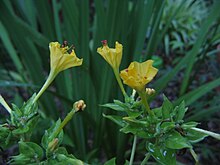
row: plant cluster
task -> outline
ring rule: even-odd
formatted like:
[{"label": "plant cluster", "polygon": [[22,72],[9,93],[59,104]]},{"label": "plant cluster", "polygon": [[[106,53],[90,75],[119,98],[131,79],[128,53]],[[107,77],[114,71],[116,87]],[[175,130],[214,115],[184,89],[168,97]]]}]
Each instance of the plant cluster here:
[{"label": "plant cluster", "polygon": [[[123,129],[129,122],[127,112],[117,105],[112,105],[121,109],[121,111],[111,111],[100,105],[110,102],[116,98],[120,101],[121,105],[125,104],[133,112],[140,112],[140,116],[131,120],[141,120],[141,118],[150,118],[149,112],[153,111],[158,120],[165,120],[157,112],[162,112],[161,107],[163,100],[163,93],[172,101],[173,107],[171,111],[176,114],[175,107],[185,103],[185,106],[189,108],[182,121],[177,121],[175,115],[161,123],[175,122],[175,127],[191,121],[195,121],[202,124],[198,126],[207,130],[218,131],[213,125],[219,127],[219,87],[220,83],[219,70],[219,50],[218,45],[220,41],[219,21],[220,15],[219,9],[220,1],[189,0],[185,1],[177,0],[125,0],[121,1],[103,0],[86,0],[82,1],[72,0],[59,1],[55,0],[30,0],[26,1],[14,0],[4,0],[0,5],[0,92],[8,102],[13,102],[23,112],[22,108],[23,100],[27,100],[31,94],[39,107],[35,115],[27,121],[39,115],[38,121],[32,134],[25,133],[24,138],[37,144],[43,149],[44,158],[39,161],[47,161],[46,150],[41,143],[44,131],[49,128],[51,123],[59,118],[64,119],[74,100],[84,99],[89,110],[74,116],[66,127],[62,145],[78,159],[95,164],[103,164],[108,158],[117,157],[108,162],[122,164],[130,156],[131,133],[123,133],[118,131],[118,126],[103,116],[104,109],[104,116],[117,116],[123,123]],[[34,91],[40,90],[48,71],[48,42],[57,40],[61,42],[66,39],[76,47],[76,54],[83,58],[83,65],[73,69],[69,69],[56,77],[58,69],[63,69],[76,59],[71,50],[66,50],[70,56],[65,57],[66,61],[64,66],[59,66],[64,60],[53,60],[58,65],[49,73],[49,77],[41,91],[41,95],[33,95]],[[160,69],[156,78],[152,75],[153,82],[149,83],[145,98],[152,109],[146,111],[146,105],[142,105],[141,93],[136,90],[131,94],[136,85],[139,74],[130,75],[138,66],[142,66],[143,60],[149,66]],[[219,143],[210,138],[204,142],[195,144],[194,149],[198,155],[200,161],[212,161],[212,165],[218,162]],[[109,57],[102,56],[110,62],[104,63],[101,56],[97,57],[97,48],[103,38],[109,39],[102,44],[107,45],[113,45],[116,40],[123,42],[123,60],[119,63],[121,56],[114,59],[110,53]],[[146,140],[156,145],[155,139],[160,139],[156,136],[149,139],[136,136],[137,146],[136,150],[138,154],[134,160],[137,165],[147,151]],[[1,145],[0,155],[0,164],[10,156],[18,152],[16,142],[7,146]],[[0,124],[7,128],[8,124],[18,120],[11,120],[6,111],[0,107],[0,112],[3,116],[0,120]],[[134,59],[139,62],[132,62],[128,72],[124,71],[120,75],[119,68],[125,68]],[[121,78],[130,77],[130,79],[122,79],[125,85],[134,80],[134,83],[124,89]],[[165,134],[176,131],[183,137],[187,139],[185,135],[173,128]],[[9,137],[6,130],[5,138],[14,140],[13,130]],[[108,64],[119,69],[113,69],[113,73],[117,73],[115,79]],[[190,147],[183,158],[190,157]],[[117,43],[115,48],[122,49],[122,45]],[[9,107],[1,97],[2,102],[6,108]],[[17,111],[13,108],[8,108],[8,112]],[[101,46],[98,52],[105,53]],[[53,87],[48,87],[54,78]],[[156,130],[161,137],[168,139]],[[16,135],[16,141],[22,137]],[[51,43],[52,47],[59,43]],[[146,83],[145,79],[141,79],[142,83]],[[16,129],[21,126],[17,122]],[[26,125],[32,128],[32,123]],[[146,59],[154,60],[146,62]],[[164,56],[165,52],[169,56]],[[118,61],[115,65],[114,60]],[[67,45],[66,41],[63,46]],[[118,87],[116,79],[119,83]],[[152,157],[149,161],[153,161]]]},{"label": "plant cluster", "polygon": [[40,109],[38,107],[37,102],[40,97],[56,77],[58,73],[69,68],[82,65],[83,60],[78,58],[75,53],[73,47],[68,47],[65,41],[62,46],[57,42],[51,42],[49,46],[50,50],[50,73],[46,81],[39,92],[37,94],[33,94],[31,98],[26,102],[20,108],[13,104],[11,109],[8,105],[4,100],[2,96],[0,98],[0,103],[3,105],[10,115],[10,119],[5,123],[0,125],[0,144],[4,150],[13,145],[18,144],[19,148],[19,155],[13,156],[9,159],[3,160],[3,163],[7,163],[19,165],[26,164],[40,164],[44,165],[57,164],[83,164],[83,162],[75,158],[72,154],[68,154],[67,150],[63,147],[59,147],[63,140],[63,129],[66,124],[70,121],[75,113],[84,110],[86,106],[83,100],[80,100],[74,103],[72,109],[63,120],[59,119],[55,122],[52,125],[47,131],[46,129],[43,137],[37,137],[42,139],[40,145],[31,141],[31,136],[36,131],[36,127],[39,123],[39,118],[42,117]]},{"label": "plant cluster", "polygon": [[198,27],[201,26],[202,21],[206,18],[208,12],[208,8],[206,6],[207,2],[200,0],[196,1],[188,0],[190,1],[172,0],[167,0],[166,3],[166,7],[163,12],[162,19],[160,25],[160,29],[163,29],[166,25],[167,21],[169,21],[171,17],[172,19],[163,40],[166,55],[169,55],[173,53],[180,54],[182,54],[187,50],[192,47],[198,37]]},{"label": "plant cluster", "polygon": [[[124,96],[125,103],[118,100],[114,100],[114,103],[105,104],[102,106],[110,108],[115,111],[120,112],[116,115],[109,115],[103,114],[103,116],[113,121],[121,127],[120,131],[127,134],[130,133],[134,136],[134,140],[129,164],[133,165],[134,156],[137,140],[137,138],[143,139],[146,144],[146,156],[141,163],[143,165],[147,163],[147,162],[151,155],[155,160],[161,164],[173,165],[176,164],[176,153],[182,149],[189,149],[197,165],[198,163],[198,159],[196,154],[193,149],[193,145],[208,136],[211,136],[220,140],[220,135],[196,127],[199,123],[192,121],[188,122],[184,122],[184,117],[187,109],[183,100],[179,105],[174,106],[164,95],[164,101],[161,107],[158,107],[154,109],[150,109],[149,104],[149,100],[155,92],[155,90],[150,88],[145,88],[145,85],[149,83],[155,76],[158,70],[152,66],[153,62],[151,59],[141,63],[132,62],[127,69],[121,71],[120,74],[121,80],[119,78],[119,67],[122,57],[122,47],[117,41],[116,44],[115,49],[109,48],[105,40],[102,48],[98,48],[98,53],[102,55],[105,60],[109,63],[113,70],[118,83]],[[129,97],[126,93],[122,84],[121,79],[127,85],[133,89],[133,94]],[[136,97],[136,93],[139,95]]]},{"label": "plant cluster", "polygon": [[[183,100],[178,106],[174,106],[164,95],[164,101],[162,106],[151,110],[148,103],[149,98],[155,93],[154,89],[144,87],[156,76],[158,70],[153,65],[153,60],[148,60],[142,63],[136,62],[132,62],[127,69],[122,70],[119,74],[119,66],[121,65],[123,45],[116,41],[115,48],[109,48],[106,40],[103,40],[103,47],[98,48],[97,51],[109,64],[112,68],[117,81],[124,96],[125,103],[115,99],[113,103],[103,104],[102,106],[110,108],[120,113],[117,115],[107,115],[103,114],[103,116],[113,121],[121,127],[120,131],[127,134],[129,133],[134,136],[134,140],[129,164],[133,165],[137,138],[143,139],[146,143],[146,156],[141,164],[146,164],[151,155],[158,163],[172,165],[176,164],[176,154],[179,149],[189,149],[197,164],[198,162],[197,156],[193,149],[193,144],[200,141],[207,136],[211,136],[220,140],[220,135],[197,128],[198,123],[194,122],[184,122],[183,118],[187,109]],[[50,49],[50,73],[45,83],[37,94],[35,94],[20,108],[13,104],[12,110],[5,101],[1,95],[0,101],[10,115],[10,119],[5,123],[0,125],[0,144],[5,149],[12,145],[18,144],[19,148],[19,155],[13,156],[9,159],[4,161],[15,164],[84,164],[83,162],[67,152],[65,148],[60,146],[63,140],[63,128],[72,118],[76,112],[84,110],[86,106],[83,100],[75,102],[72,109],[62,121],[59,118],[49,129],[45,131],[40,144],[31,141],[31,135],[33,134],[41,116],[36,102],[58,74],[62,71],[72,67],[82,65],[82,60],[77,57],[72,47],[68,47],[66,41],[62,46],[57,42],[52,42],[49,47]],[[132,95],[128,96],[121,81],[133,89]],[[114,159],[105,163],[115,164]],[[136,92],[138,95],[136,98]]]}]

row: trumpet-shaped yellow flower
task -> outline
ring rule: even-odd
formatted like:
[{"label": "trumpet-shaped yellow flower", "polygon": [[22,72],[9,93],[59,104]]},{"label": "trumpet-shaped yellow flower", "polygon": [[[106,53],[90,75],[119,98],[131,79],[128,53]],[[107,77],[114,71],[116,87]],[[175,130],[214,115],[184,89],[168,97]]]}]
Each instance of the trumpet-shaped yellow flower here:
[{"label": "trumpet-shaped yellow flower", "polygon": [[118,42],[115,43],[115,48],[109,48],[107,44],[107,41],[105,40],[101,43],[103,43],[103,47],[99,47],[97,50],[98,53],[110,64],[113,69],[119,69],[120,63],[121,63],[122,55],[123,45]]},{"label": "trumpet-shaped yellow flower", "polygon": [[52,42],[49,44],[50,54],[50,69],[51,67],[50,73],[46,81],[43,86],[34,99],[33,102],[36,102],[42,94],[48,87],[52,82],[54,80],[58,73],[69,68],[82,65],[83,59],[79,59],[72,48],[67,46],[67,43],[66,40],[62,46],[57,42]]},{"label": "trumpet-shaped yellow flower", "polygon": [[[62,71],[75,66],[79,66],[83,64],[82,63],[83,59],[79,59],[76,55],[73,49],[72,49],[65,45],[62,45],[62,48],[61,45],[57,42],[52,42],[49,44],[50,54],[50,63],[51,71],[55,71],[55,73],[58,73]],[[71,51],[70,53],[68,52]]]},{"label": "trumpet-shaped yellow flower", "polygon": [[132,62],[126,70],[121,71],[120,75],[122,79],[124,84],[126,84],[132,88],[140,92],[140,91],[144,90],[146,84],[150,82],[154,77],[157,73],[158,69],[157,69],[152,66],[153,62],[152,60],[148,60],[142,63],[136,62]]}]

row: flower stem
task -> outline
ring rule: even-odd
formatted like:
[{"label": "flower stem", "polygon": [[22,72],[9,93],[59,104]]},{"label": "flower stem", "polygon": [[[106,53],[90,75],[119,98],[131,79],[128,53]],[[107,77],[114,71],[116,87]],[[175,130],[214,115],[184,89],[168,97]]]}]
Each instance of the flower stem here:
[{"label": "flower stem", "polygon": [[43,86],[38,93],[34,99],[33,102],[36,102],[43,93],[45,91],[55,78],[57,74],[53,71],[50,71],[49,75],[46,81]]},{"label": "flower stem", "polygon": [[190,129],[197,131],[198,132],[199,132],[203,133],[219,140],[220,140],[220,134],[214,133],[210,131],[205,130],[198,128],[194,128],[196,127]]},{"label": "flower stem", "polygon": [[72,118],[76,111],[74,110],[76,109],[72,109],[67,115],[58,128],[55,132],[53,138],[56,138],[60,132],[61,132],[64,127]]},{"label": "flower stem", "polygon": [[138,92],[138,93],[141,98],[143,105],[144,105],[147,112],[149,114],[153,116],[154,116],[154,112],[150,110],[150,109],[149,105],[147,101],[147,97],[145,91],[143,90],[141,91]]},{"label": "flower stem", "polygon": [[134,156],[136,148],[136,145],[137,137],[138,136],[134,135],[134,139],[132,147],[132,150],[130,158],[129,165],[132,165],[133,164]]},{"label": "flower stem", "polygon": [[145,165],[150,157],[150,153],[146,153],[148,154],[145,154],[145,158],[144,159],[141,163],[141,165]]},{"label": "flower stem", "polygon": [[198,165],[199,161],[198,162],[198,157],[194,150],[191,148],[190,147],[190,152],[193,157],[195,161],[195,165]]},{"label": "flower stem", "polygon": [[2,104],[2,105],[9,113],[10,115],[12,111],[11,109],[2,96],[0,94],[0,104]]},{"label": "flower stem", "polygon": [[125,98],[129,98],[128,97],[127,93],[126,93],[123,85],[119,75],[119,71],[117,69],[113,69],[113,71],[115,75],[116,79],[123,94]]}]

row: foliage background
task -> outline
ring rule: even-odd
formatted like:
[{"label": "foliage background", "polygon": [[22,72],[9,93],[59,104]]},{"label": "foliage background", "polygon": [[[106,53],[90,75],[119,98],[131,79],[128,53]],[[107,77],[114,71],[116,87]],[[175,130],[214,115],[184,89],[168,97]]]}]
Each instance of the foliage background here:
[{"label": "foliage background", "polygon": [[[97,54],[96,50],[101,44],[100,40],[107,39],[110,46],[113,47],[116,40],[124,45],[122,70],[133,60],[142,61],[151,58],[155,60],[155,66],[160,69],[159,74],[151,86],[155,88],[158,95],[151,105],[153,107],[161,105],[161,92],[177,103],[184,99],[189,109],[186,120],[195,120],[201,122],[201,127],[218,132],[219,124],[220,74],[219,69],[220,56],[219,52],[220,32],[219,26],[220,16],[219,10],[220,1],[166,0],[137,0],[124,0],[120,1],[114,0],[25,0],[2,0],[0,7],[0,70],[1,74],[0,81],[0,91],[8,102],[14,102],[19,105],[34,92],[38,91],[48,75],[49,67],[49,53],[48,46],[49,42],[67,40],[70,44],[74,44],[77,55],[83,58],[84,62],[82,67],[71,69],[59,75],[53,84],[40,100],[40,106],[43,116],[41,129],[36,129],[36,135],[32,138],[38,141],[37,135],[42,135],[43,128],[47,129],[51,121],[64,116],[71,108],[73,102],[79,99],[84,99],[87,105],[86,111],[80,116],[74,118],[65,130],[65,144],[71,152],[80,158],[91,163],[99,162],[117,156],[118,163],[123,162],[129,155],[131,142],[129,136],[119,132],[117,126],[102,117],[102,113],[109,111],[98,105],[111,101],[115,98],[122,98],[121,94],[110,68],[106,62]],[[208,139],[204,142],[199,144],[197,152],[201,155],[200,159],[204,161],[212,159],[213,163],[218,162],[219,143],[213,140]],[[144,145],[139,145],[137,152],[144,156]],[[179,161],[193,161],[186,153],[184,160],[180,156]],[[4,118],[0,117],[2,123]],[[6,115],[1,110],[1,114]]]}]

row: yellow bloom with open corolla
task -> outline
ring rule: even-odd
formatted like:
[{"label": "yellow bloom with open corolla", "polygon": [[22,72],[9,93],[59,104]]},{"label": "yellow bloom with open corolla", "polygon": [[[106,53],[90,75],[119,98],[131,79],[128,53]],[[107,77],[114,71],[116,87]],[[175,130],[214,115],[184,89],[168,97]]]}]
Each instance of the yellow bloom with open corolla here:
[{"label": "yellow bloom with open corolla", "polygon": [[75,50],[71,48],[73,47],[69,47],[68,48],[67,43],[63,42],[65,43],[61,46],[58,42],[52,42],[49,44],[50,54],[50,63],[51,71],[53,71],[58,74],[60,72],[69,68],[76,66],[78,66],[82,65],[83,59],[79,59],[76,55],[74,51]]},{"label": "yellow bloom with open corolla", "polygon": [[119,69],[120,63],[121,63],[122,55],[123,45],[116,41],[115,46],[115,48],[109,48],[107,42],[107,40],[104,40],[103,42],[102,40],[103,46],[98,48],[97,51],[111,66],[114,69]]},{"label": "yellow bloom with open corolla", "polygon": [[153,62],[153,60],[148,60],[142,63],[136,62],[132,62],[127,69],[122,70],[120,73],[120,77],[122,78],[123,82],[123,83],[140,92],[141,91],[145,89],[145,85],[148,83],[154,78],[158,71],[158,69],[157,69],[152,66]]},{"label": "yellow bloom with open corolla", "polygon": [[58,74],[60,72],[69,68],[82,65],[83,59],[79,59],[76,55],[74,51],[73,46],[69,47],[67,45],[67,41],[63,41],[65,42],[61,45],[57,42],[52,42],[49,44],[50,54],[50,69],[51,69],[48,77],[46,81],[40,90],[37,94],[33,101],[34,102],[36,102],[39,98],[52,82]]}]

